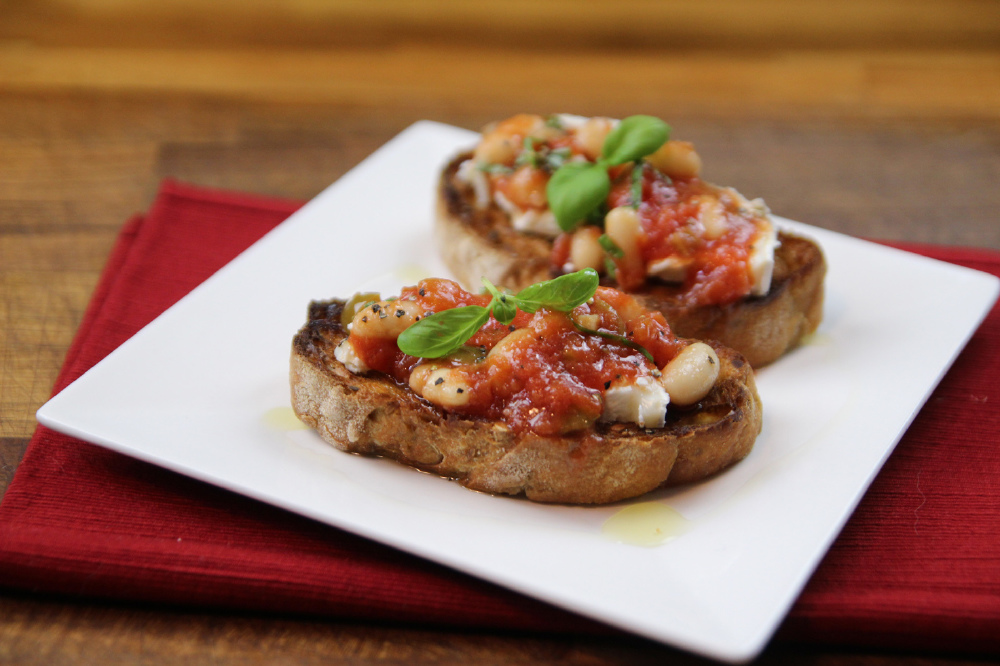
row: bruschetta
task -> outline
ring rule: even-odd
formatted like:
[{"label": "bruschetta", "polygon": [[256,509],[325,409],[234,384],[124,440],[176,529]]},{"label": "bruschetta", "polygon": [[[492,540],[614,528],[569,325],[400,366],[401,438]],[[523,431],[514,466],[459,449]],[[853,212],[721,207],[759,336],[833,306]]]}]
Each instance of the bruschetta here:
[{"label": "bruschetta", "polygon": [[752,369],[741,355],[726,347],[676,337],[660,313],[646,309],[636,299],[610,287],[599,286],[595,271],[582,271],[512,294],[491,285],[485,294],[473,294],[448,279],[427,279],[389,299],[375,294],[311,303],[306,323],[293,339],[290,376],[292,405],[298,417],[332,445],[344,451],[393,459],[488,493],[523,496],[535,501],[580,504],[607,503],[638,496],[660,487],[699,481],[746,457],[761,429],[762,413]]},{"label": "bruschetta", "polygon": [[[436,237],[443,260],[462,284],[472,285],[482,276],[511,290],[587,267],[600,272],[603,283],[618,287],[666,316],[676,334],[697,339],[716,339],[740,352],[754,367],[765,366],[799,343],[821,323],[826,263],[817,243],[778,229],[762,199],[748,200],[733,188],[712,185],[701,178],[701,160],[691,143],[668,140],[669,128],[659,120],[638,116],[621,121],[564,115],[544,116],[521,114],[485,129],[478,146],[453,158],[442,170],[437,190]],[[666,131],[648,131],[657,121]]]}]

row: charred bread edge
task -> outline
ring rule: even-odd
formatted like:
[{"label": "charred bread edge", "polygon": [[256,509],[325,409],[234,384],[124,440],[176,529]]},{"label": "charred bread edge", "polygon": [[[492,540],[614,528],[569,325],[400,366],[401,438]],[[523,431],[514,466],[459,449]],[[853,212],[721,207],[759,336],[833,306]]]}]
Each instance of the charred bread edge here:
[{"label": "charred bread edge", "polygon": [[[763,297],[749,297],[730,305],[686,307],[680,301],[678,288],[662,285],[651,286],[634,293],[646,307],[661,311],[679,336],[696,339],[714,339],[739,351],[753,367],[765,366],[799,344],[805,336],[815,331],[822,318],[826,262],[817,243],[779,229],[780,244],[775,253],[775,268],[770,290]],[[549,264],[551,241],[538,236],[514,231],[502,210],[492,204],[487,210],[476,209],[469,189],[455,184],[455,174],[460,164],[471,157],[471,153],[463,153],[454,158],[442,171],[438,187],[436,225],[437,244],[445,264],[466,287],[475,287],[483,275],[496,284],[515,290],[554,277]]]},{"label": "charred bread edge", "polygon": [[290,375],[292,405],[298,417],[329,443],[346,452],[385,457],[456,481],[469,488],[496,494],[523,495],[535,501],[581,504],[606,503],[638,496],[656,488],[700,480],[736,463],[749,453],[762,426],[761,405],[750,366],[737,352],[713,343],[721,362],[720,375],[710,394],[692,410],[668,410],[668,423],[664,429],[646,430],[631,424],[599,424],[595,435],[547,437],[532,434],[516,435],[505,424],[447,413],[382,374],[354,375],[333,357],[333,349],[347,336],[339,322],[343,301],[311,303],[309,320],[293,339]]}]

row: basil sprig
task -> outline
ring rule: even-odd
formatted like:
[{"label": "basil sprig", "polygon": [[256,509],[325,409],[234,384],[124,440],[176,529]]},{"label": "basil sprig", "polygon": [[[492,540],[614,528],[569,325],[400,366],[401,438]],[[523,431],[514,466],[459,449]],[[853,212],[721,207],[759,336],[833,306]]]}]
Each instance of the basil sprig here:
[{"label": "basil sprig", "polygon": [[517,307],[527,313],[533,313],[542,307],[562,312],[567,312],[588,301],[595,294],[599,281],[599,274],[594,270],[589,268],[577,272],[564,275],[551,280],[531,285],[519,292],[513,299]]},{"label": "basil sprig", "polygon": [[563,231],[570,231],[592,211],[599,207],[607,198],[610,192],[611,184],[606,167],[599,163],[571,162],[559,168],[552,176],[547,185],[546,191],[549,207]]},{"label": "basil sprig", "polygon": [[492,294],[491,308],[495,319],[502,324],[509,325],[513,320],[516,315],[517,306],[513,298],[507,294],[502,292],[484,277],[482,281],[487,290]]},{"label": "basil sprig", "polygon": [[476,333],[489,318],[490,308],[472,305],[449,309],[424,318],[403,331],[396,341],[400,350],[409,355],[428,358],[438,358],[454,352]]},{"label": "basil sprig", "polygon": [[439,358],[455,352],[488,321],[490,313],[502,324],[508,325],[513,321],[517,308],[530,314],[543,307],[558,311],[567,312],[589,300],[595,294],[599,281],[598,273],[592,269],[586,269],[532,285],[515,295],[503,293],[483,277],[483,282],[492,297],[488,306],[464,306],[442,311],[425,317],[403,331],[397,339],[398,349],[411,356],[429,358]]},{"label": "basil sprig", "polygon": [[548,203],[562,231],[571,231],[606,200],[611,188],[610,178],[607,172],[609,168],[640,159],[656,151],[669,139],[670,127],[660,119],[644,115],[626,117],[609,133],[604,142],[601,155],[595,163],[581,162],[568,162],[555,171],[547,186]]},{"label": "basil sprig", "polygon": [[602,155],[599,161],[603,161],[609,166],[615,166],[639,159],[656,151],[669,139],[670,127],[661,120],[652,116],[636,115],[625,118],[606,137],[602,150]]}]

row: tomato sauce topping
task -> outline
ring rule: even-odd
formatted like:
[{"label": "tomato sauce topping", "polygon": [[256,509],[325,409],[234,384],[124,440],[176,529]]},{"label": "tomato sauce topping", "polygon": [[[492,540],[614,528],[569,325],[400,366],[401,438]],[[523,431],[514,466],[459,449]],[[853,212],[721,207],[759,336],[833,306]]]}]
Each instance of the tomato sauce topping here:
[{"label": "tomato sauce topping", "polygon": [[[587,429],[602,416],[604,391],[611,386],[634,382],[637,377],[654,376],[687,345],[675,337],[661,314],[647,311],[634,298],[611,288],[599,287],[594,297],[568,314],[542,308],[533,314],[518,311],[511,325],[504,325],[491,317],[460,351],[440,359],[418,359],[400,352],[393,337],[361,336],[352,331],[349,339],[355,352],[369,368],[393,377],[398,383],[411,385],[411,373],[416,374],[424,364],[449,371],[449,381],[462,388],[460,404],[447,404],[446,409],[465,415],[505,421],[515,432],[531,431],[543,435],[555,435]],[[425,314],[466,305],[488,305],[490,296],[472,294],[449,280],[429,279],[403,290],[398,300],[415,302]],[[655,361],[650,362],[639,348],[650,353]],[[579,330],[599,331],[604,336]]]},{"label": "tomato sauce topping", "polygon": [[[646,269],[658,260],[674,257],[689,262],[683,285],[687,301],[693,304],[714,304],[723,305],[737,301],[750,293],[753,279],[749,264],[750,249],[759,232],[754,219],[740,213],[734,195],[697,178],[672,179],[646,166],[643,175],[643,196],[638,211],[641,224],[639,244]],[[614,185],[608,199],[610,207],[631,204],[631,181],[620,178]],[[641,286],[647,276],[628,276],[624,288],[633,289]]]},{"label": "tomato sauce topping", "polygon": [[[649,279],[681,284],[683,301],[693,305],[725,305],[744,298],[753,291],[755,278],[750,264],[752,246],[771,224],[758,213],[749,213],[740,205],[747,203],[734,191],[710,185],[689,171],[666,174],[654,168],[652,159],[642,167],[641,202],[637,208],[640,224],[638,241],[640,256],[608,256],[617,284],[628,292],[641,288]],[[562,150],[562,159],[596,159],[610,121],[598,118],[564,125],[561,119],[521,114],[501,122],[485,134],[474,158],[481,163],[504,167],[488,172],[491,190],[522,210],[544,210],[547,206],[546,185],[556,166],[548,157]],[[633,162],[610,168],[612,187],[605,209],[635,205],[633,189]],[[555,237],[549,260],[556,271],[582,269],[570,263],[572,231]],[[674,269],[668,273],[663,268],[665,263]]]}]

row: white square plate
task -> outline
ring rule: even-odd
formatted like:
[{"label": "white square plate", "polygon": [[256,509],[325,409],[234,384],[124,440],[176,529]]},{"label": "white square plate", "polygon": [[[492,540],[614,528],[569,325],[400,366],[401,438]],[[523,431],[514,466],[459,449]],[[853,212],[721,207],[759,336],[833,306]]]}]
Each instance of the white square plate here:
[{"label": "white square plate", "polygon": [[447,275],[432,244],[432,204],[437,171],[449,156],[476,141],[473,132],[422,121],[400,134],[38,410],[38,420],[46,426],[394,546],[638,634],[722,660],[747,661],[761,650],[901,435],[998,295],[997,278],[789,221],[779,223],[820,241],[829,263],[825,320],[811,342],[757,374],[764,410],[764,430],[748,459],[710,481],[609,507],[587,508],[546,505],[470,492],[456,484],[388,462],[339,453],[290,421],[287,368],[291,338],[304,321],[308,302],[375,288],[388,293],[425,275]]}]

